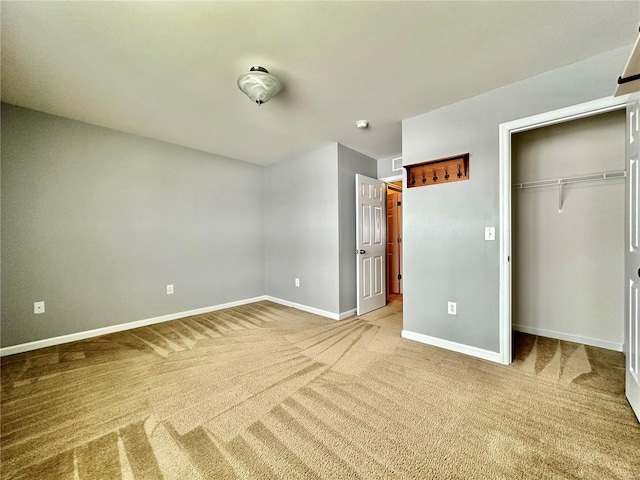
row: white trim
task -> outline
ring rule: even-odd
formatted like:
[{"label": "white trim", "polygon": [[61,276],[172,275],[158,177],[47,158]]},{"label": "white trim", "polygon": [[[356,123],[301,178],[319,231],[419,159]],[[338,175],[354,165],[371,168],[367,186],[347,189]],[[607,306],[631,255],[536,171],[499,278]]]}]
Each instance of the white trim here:
[{"label": "white trim", "polygon": [[512,133],[529,130],[560,123],[600,114],[620,109],[625,107],[629,99],[630,95],[626,95],[618,97],[608,97],[564,108],[504,123],[499,127],[507,129]]},{"label": "white trim", "polygon": [[405,330],[402,330],[401,336],[404,338],[426,344],[450,350],[486,360],[496,362],[500,362],[500,354],[498,353],[442,339],[418,333]]},{"label": "white trim", "polygon": [[[499,253],[500,257],[499,284],[499,335],[500,355],[499,362],[506,365],[510,364],[512,360],[511,315],[511,265],[510,261],[511,249],[511,132],[504,124],[500,126],[499,152],[500,158],[499,172],[500,184],[499,207]],[[506,167],[503,161],[506,157]]]},{"label": "white trim", "polygon": [[403,175],[401,174],[398,175],[390,176],[377,179],[378,180],[387,183],[394,181],[403,180]]},{"label": "white trim", "polygon": [[339,314],[338,319],[339,320],[343,320],[351,317],[356,315],[356,310],[354,307],[354,309],[343,312]]},{"label": "white trim", "polygon": [[500,228],[500,282],[499,295],[500,349],[499,362],[505,364],[511,364],[512,327],[511,322],[511,265],[509,259],[511,252],[511,134],[595,115],[623,108],[629,100],[630,94],[618,97],[608,97],[504,123],[499,125],[499,160],[500,194],[499,200]]},{"label": "white trim", "polygon": [[306,312],[311,313],[329,318],[335,320],[342,320],[349,317],[355,315],[356,310],[354,309],[340,313],[336,313],[330,312],[316,308],[274,297],[266,296],[265,299],[269,301],[301,310]]},{"label": "white trim", "polygon": [[[397,157],[392,158],[391,162],[392,166],[392,171],[402,171],[403,163],[402,161],[403,157],[401,156]],[[398,160],[400,160],[399,165],[399,166],[396,165],[396,164]]]},{"label": "white trim", "polygon": [[37,349],[66,343],[123,331],[182,318],[234,307],[257,302],[267,300],[267,296],[261,296],[242,300],[186,311],[130,322],[56,337],[35,341],[8,347],[0,348],[0,357],[20,353]]},{"label": "white trim", "polygon": [[622,352],[623,350],[623,343],[614,342],[561,332],[534,327],[523,326],[513,324],[513,330],[529,334],[547,337],[602,348]]}]

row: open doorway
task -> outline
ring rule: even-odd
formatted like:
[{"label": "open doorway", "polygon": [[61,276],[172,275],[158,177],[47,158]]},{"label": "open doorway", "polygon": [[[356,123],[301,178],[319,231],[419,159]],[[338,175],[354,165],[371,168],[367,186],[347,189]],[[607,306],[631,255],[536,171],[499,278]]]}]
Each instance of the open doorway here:
[{"label": "open doorway", "polygon": [[[594,101],[514,121],[500,125],[500,181],[501,185],[500,204],[500,250],[501,254],[500,285],[500,363],[510,364],[512,360],[512,249],[512,193],[513,181],[511,168],[512,154],[512,135],[517,133],[592,116],[624,108],[627,99],[622,97],[614,98],[608,98]],[[562,191],[562,187],[556,184],[555,209],[562,208],[558,200],[558,190]]]},{"label": "open doorway", "polygon": [[402,276],[403,267],[402,266],[402,180],[387,182],[387,303],[395,303],[402,302],[403,285]]},{"label": "open doorway", "polygon": [[512,211],[512,317],[514,366],[548,378],[595,387],[617,394],[624,393],[624,356],[621,352],[624,339],[625,112],[620,109],[513,134],[511,139]]}]

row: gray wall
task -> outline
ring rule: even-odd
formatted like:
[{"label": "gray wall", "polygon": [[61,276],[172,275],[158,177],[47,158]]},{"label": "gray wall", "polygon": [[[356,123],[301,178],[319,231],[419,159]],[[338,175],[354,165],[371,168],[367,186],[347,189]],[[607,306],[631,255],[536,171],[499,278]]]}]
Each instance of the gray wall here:
[{"label": "gray wall", "polygon": [[[2,241],[2,347],[264,295],[264,242],[263,167],[179,147],[9,105],[2,104]],[[46,313],[33,315],[33,301],[46,301]],[[166,284],[175,284],[175,295],[166,295]]]},{"label": "gray wall", "polygon": [[[564,188],[563,212],[558,214],[558,187],[512,190],[512,321],[514,325],[536,330],[540,329],[622,345],[624,337],[623,307],[624,303],[624,215],[625,181],[621,178],[609,181],[573,184]],[[517,183],[621,170],[625,170],[625,109],[516,134],[512,138],[512,182]]]},{"label": "gray wall", "polygon": [[[355,308],[355,208],[354,173],[376,177],[376,161],[337,143],[267,168],[4,104],[2,108],[2,252],[2,346],[9,346],[268,294],[272,296],[336,314]],[[46,313],[33,315],[33,301],[46,302]],[[175,295],[165,295],[167,283],[175,286]],[[293,286],[296,277],[301,279],[301,287]]]},{"label": "gray wall", "polygon": [[[408,189],[404,192],[404,329],[410,331],[495,352],[499,352],[499,242],[484,242],[484,226],[499,226],[499,124],[509,121],[611,95],[615,87],[615,80],[625,65],[630,49],[624,48],[512,84],[476,97],[403,121],[403,164],[407,165],[466,152],[470,152],[470,180],[451,184]],[[450,316],[446,314],[447,301],[457,301],[458,316]]]},{"label": "gray wall", "polygon": [[[339,314],[355,308],[356,304],[355,239],[355,174],[359,173],[372,177],[376,177],[377,165],[375,160],[340,144],[332,144],[318,150],[266,167],[265,171],[266,199],[266,295],[318,309],[334,314]],[[295,287],[294,278],[300,278],[300,287]]]},{"label": "gray wall", "polygon": [[[265,167],[266,219],[265,233],[266,243],[266,293],[270,296],[333,313],[339,313],[339,243],[338,194],[338,144],[332,144],[318,150],[304,154],[290,160]],[[300,278],[300,288],[294,285],[294,278]]]},{"label": "gray wall", "polygon": [[355,309],[357,300],[356,275],[356,258],[355,254],[356,242],[356,211],[355,174],[361,174],[369,177],[376,178],[377,172],[377,161],[372,158],[339,144],[338,151],[339,223],[340,228],[339,235],[339,261],[340,313]]},{"label": "gray wall", "polygon": [[393,171],[393,159],[402,156],[399,154],[390,157],[377,160],[377,178],[382,178],[395,177],[403,174],[404,170],[402,167],[400,170]]}]

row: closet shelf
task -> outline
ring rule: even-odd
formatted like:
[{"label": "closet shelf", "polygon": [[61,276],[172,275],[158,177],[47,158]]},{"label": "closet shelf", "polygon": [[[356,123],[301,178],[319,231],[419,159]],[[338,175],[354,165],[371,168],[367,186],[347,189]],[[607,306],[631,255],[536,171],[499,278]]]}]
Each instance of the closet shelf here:
[{"label": "closet shelf", "polygon": [[573,183],[577,183],[591,181],[609,180],[626,177],[626,171],[622,170],[623,171],[608,172],[604,173],[560,178],[556,179],[516,183],[512,185],[513,189],[520,189],[541,187],[548,186],[565,185]]},{"label": "closet shelf", "polygon": [[563,204],[563,186],[569,184],[594,181],[610,180],[626,177],[626,171],[622,170],[623,171],[618,171],[578,176],[567,177],[549,180],[536,181],[512,184],[513,190],[550,186],[558,186],[558,212],[562,214]]}]

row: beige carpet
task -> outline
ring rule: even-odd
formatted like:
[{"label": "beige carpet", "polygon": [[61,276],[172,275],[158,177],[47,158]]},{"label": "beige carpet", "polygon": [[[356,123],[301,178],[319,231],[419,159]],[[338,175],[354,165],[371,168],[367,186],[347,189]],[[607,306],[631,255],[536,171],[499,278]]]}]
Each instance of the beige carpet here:
[{"label": "beige carpet", "polygon": [[562,478],[625,479],[640,478],[640,428],[623,395],[624,360],[621,354],[564,342],[516,334],[514,364],[507,367],[401,339],[401,304],[396,303],[363,317],[336,322],[268,302],[263,302],[2,358],[1,478],[39,479],[360,478],[475,478],[479,479]]}]

